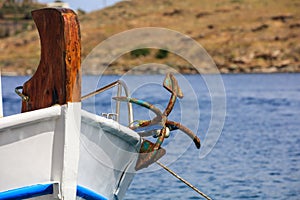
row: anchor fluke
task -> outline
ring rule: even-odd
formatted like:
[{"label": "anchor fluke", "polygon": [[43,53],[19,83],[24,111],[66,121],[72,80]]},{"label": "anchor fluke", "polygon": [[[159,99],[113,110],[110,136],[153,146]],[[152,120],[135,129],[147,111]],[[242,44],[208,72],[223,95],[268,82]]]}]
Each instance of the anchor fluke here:
[{"label": "anchor fluke", "polygon": [[180,98],[183,98],[184,94],[183,96],[182,90],[181,90],[175,77],[172,73],[168,73],[165,78],[163,83],[163,87],[166,89],[171,93],[175,95]]},{"label": "anchor fluke", "polygon": [[155,149],[155,144],[147,140],[144,140],[141,146],[138,159],[136,164],[135,169],[137,171],[141,169],[146,168],[150,165],[158,160],[163,156],[165,155],[166,151],[166,150],[161,147],[160,147],[157,149]]}]

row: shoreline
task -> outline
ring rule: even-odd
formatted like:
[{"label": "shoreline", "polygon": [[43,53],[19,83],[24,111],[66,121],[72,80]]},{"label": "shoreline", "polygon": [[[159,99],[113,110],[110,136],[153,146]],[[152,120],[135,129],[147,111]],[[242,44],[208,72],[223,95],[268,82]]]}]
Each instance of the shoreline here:
[{"label": "shoreline", "polygon": [[[243,72],[221,73],[223,72],[217,73],[178,73],[176,74],[189,75],[264,75],[283,74],[299,74],[300,72],[298,71],[294,72],[296,71],[291,72],[289,71],[277,71],[275,72],[253,72],[247,73]],[[26,76],[31,77],[35,74],[23,74],[11,72],[1,72],[1,77],[14,77],[21,76],[25,77]],[[103,74],[97,73],[84,73],[81,75],[86,76],[121,76],[125,73],[118,73],[120,74],[112,73],[107,73]],[[128,75],[140,76],[149,75],[163,75],[166,73],[129,73]]]}]

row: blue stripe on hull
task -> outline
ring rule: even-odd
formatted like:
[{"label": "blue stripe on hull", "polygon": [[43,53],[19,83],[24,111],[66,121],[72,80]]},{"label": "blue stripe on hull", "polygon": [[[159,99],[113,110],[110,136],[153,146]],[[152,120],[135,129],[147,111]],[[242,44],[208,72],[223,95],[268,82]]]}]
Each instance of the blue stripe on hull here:
[{"label": "blue stripe on hull", "polygon": [[[9,190],[4,192],[0,192],[0,200],[8,200],[23,199],[41,196],[51,194],[53,193],[53,185],[52,183],[50,184],[39,184],[31,186],[28,186],[16,189]],[[82,186],[77,186],[77,196],[87,200],[108,200],[107,198],[93,191]]]},{"label": "blue stripe on hull", "polygon": [[28,186],[16,189],[10,190],[3,192],[0,193],[0,200],[2,200],[23,199],[35,197],[45,195],[54,193],[53,192],[53,185],[52,183],[50,184],[39,184],[31,186]]},{"label": "blue stripe on hull", "polygon": [[107,198],[99,194],[98,194],[91,190],[81,186],[77,186],[77,196],[78,196],[87,200],[108,200]]}]

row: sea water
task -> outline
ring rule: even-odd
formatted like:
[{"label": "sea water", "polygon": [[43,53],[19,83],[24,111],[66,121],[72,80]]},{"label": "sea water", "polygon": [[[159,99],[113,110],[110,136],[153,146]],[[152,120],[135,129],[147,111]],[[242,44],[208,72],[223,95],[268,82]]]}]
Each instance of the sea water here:
[{"label": "sea water", "polygon": [[[238,74],[236,75],[222,75],[223,91],[214,93],[214,89],[200,75],[189,75],[177,78],[179,83],[185,96],[177,101],[173,110],[169,117],[170,120],[178,121],[192,129],[200,138],[206,153],[195,148],[190,139],[180,131],[173,131],[168,139],[167,137],[162,145],[168,153],[160,160],[170,168],[209,196],[213,199],[300,199],[300,74],[254,74],[248,75]],[[152,166],[137,173],[126,195],[126,200],[135,199],[201,199],[199,195],[154,163]],[[170,93],[162,87],[163,75],[150,75],[140,76],[128,75],[127,77],[109,76],[84,76],[83,81],[83,94],[123,77],[128,84],[133,96],[148,101],[164,111],[170,97]],[[21,108],[21,100],[14,92],[15,87],[23,84],[30,77],[7,77],[2,77],[4,115],[11,115],[19,112]],[[116,90],[112,90],[89,100],[83,102],[83,108],[98,114],[114,111],[115,102],[110,98],[116,95]],[[152,112],[134,105],[135,119],[149,119],[155,116]],[[122,123],[126,124],[126,109],[122,107]],[[212,134],[210,145],[206,145],[204,141]],[[222,126],[221,132],[213,126]],[[222,100],[214,101],[213,95]],[[225,103],[225,108],[217,105]]]}]

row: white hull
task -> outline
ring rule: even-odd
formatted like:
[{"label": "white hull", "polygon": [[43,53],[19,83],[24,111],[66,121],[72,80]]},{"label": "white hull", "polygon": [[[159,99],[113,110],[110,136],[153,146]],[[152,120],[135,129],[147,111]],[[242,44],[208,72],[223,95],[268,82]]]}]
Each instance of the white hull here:
[{"label": "white hull", "polygon": [[39,186],[45,187],[48,186],[53,188],[45,192],[36,193],[36,195],[32,195],[34,199],[74,199],[84,197],[84,195],[98,195],[99,199],[122,199],[134,175],[134,167],[138,157],[138,153],[141,143],[141,139],[137,133],[128,128],[123,126],[112,120],[101,117],[81,110],[81,103],[68,103],[67,105],[61,106],[56,106],[2,118],[0,118],[0,157],[1,161],[0,170],[0,199],[2,199],[7,195],[16,195],[16,192],[27,192],[32,190],[32,188],[39,190]]}]

